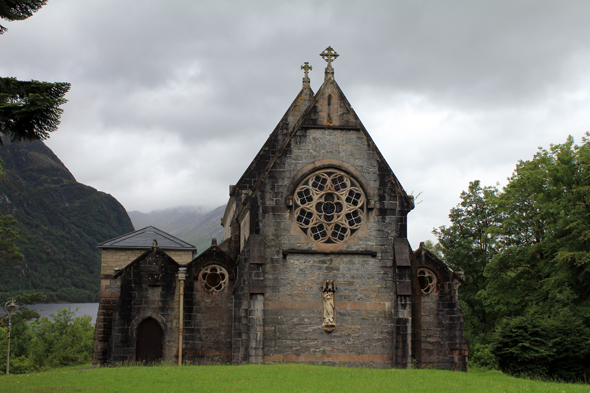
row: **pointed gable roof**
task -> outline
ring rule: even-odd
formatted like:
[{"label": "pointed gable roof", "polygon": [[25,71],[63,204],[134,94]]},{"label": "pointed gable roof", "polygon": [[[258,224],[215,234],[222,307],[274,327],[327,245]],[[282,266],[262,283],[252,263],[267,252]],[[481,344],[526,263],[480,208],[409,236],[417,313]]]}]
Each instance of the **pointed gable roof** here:
[{"label": "pointed gable roof", "polygon": [[98,247],[102,249],[124,248],[127,249],[151,249],[154,240],[156,240],[159,248],[163,250],[175,250],[196,251],[196,247],[161,230],[152,226],[149,226],[142,229],[132,232],[126,234],[99,244]]},{"label": "pointed gable roof", "polygon": [[[240,187],[235,187],[231,194],[233,197],[236,190],[248,190],[255,192],[265,177],[288,146],[291,140],[300,128],[352,129],[362,132],[378,159],[380,164],[386,168],[393,182],[397,187],[406,204],[408,210],[415,208],[413,199],[406,192],[355,112],[342,91],[334,79],[334,71],[329,61],[329,67],[326,68],[324,82],[295,124],[289,126],[289,134],[279,140],[275,139],[275,143],[281,141],[280,145],[275,151],[271,150],[267,152],[268,159],[253,162],[243,175],[241,180],[246,178],[251,180],[251,186],[247,186],[243,183],[239,183]],[[250,172],[255,162],[259,165],[256,173]],[[282,121],[288,116],[293,107],[293,103]],[[279,124],[267,142],[269,142],[281,124]],[[267,163],[264,169],[259,170],[262,163]],[[261,151],[265,149],[266,143]]]},{"label": "pointed gable roof", "polygon": [[134,260],[127,265],[121,269],[115,269],[115,274],[114,272],[113,278],[118,278],[123,274],[142,261],[147,259],[151,257],[166,261],[167,263],[171,264],[177,268],[182,266],[171,257],[160,249],[157,245],[149,248]]},{"label": "pointed gable roof", "polygon": [[303,87],[294,100],[282,118],[242,176],[232,189],[229,195],[234,196],[236,190],[246,190],[251,189],[275,155],[285,139],[306,110],[314,98],[314,94],[309,84],[309,79],[304,78]]},{"label": "pointed gable roof", "polygon": [[425,262],[427,259],[440,266],[444,269],[448,271],[451,275],[463,283],[465,282],[464,276],[462,272],[455,272],[448,264],[437,257],[434,253],[427,249],[424,242],[420,242],[419,248],[417,250],[413,251],[414,257],[418,262]]}]

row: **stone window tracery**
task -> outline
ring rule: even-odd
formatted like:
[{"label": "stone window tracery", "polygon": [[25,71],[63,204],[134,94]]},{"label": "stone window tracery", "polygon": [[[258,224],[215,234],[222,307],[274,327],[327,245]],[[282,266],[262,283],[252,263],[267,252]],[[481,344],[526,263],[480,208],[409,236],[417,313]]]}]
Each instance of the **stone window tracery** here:
[{"label": "stone window tracery", "polygon": [[224,289],[227,284],[228,280],[228,274],[226,270],[222,267],[218,265],[211,265],[206,267],[200,272],[199,276],[199,280],[201,284],[205,291],[210,293],[215,294],[219,292]]},{"label": "stone window tracery", "polygon": [[426,295],[430,294],[434,292],[436,288],[437,279],[435,274],[431,270],[424,268],[420,268],[417,272],[419,285],[422,293]]},{"label": "stone window tracery", "polygon": [[314,241],[326,243],[337,243],[345,241],[360,228],[365,210],[365,198],[364,193],[356,182],[346,173],[333,169],[329,169],[313,173],[302,181],[296,190],[294,195],[296,223]]}]

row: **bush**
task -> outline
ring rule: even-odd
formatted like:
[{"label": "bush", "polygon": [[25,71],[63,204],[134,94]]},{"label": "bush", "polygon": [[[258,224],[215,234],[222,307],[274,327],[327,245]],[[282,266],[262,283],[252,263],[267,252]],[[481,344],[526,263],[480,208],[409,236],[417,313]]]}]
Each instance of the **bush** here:
[{"label": "bush", "polygon": [[69,309],[59,309],[56,315],[50,314],[53,320],[45,317],[33,322],[30,326],[34,332],[34,336],[32,347],[31,356],[36,367],[41,368],[48,368],[66,366],[85,363],[90,361],[92,356],[94,328],[91,324],[91,316],[75,317],[75,313]]},{"label": "bush", "polygon": [[496,359],[491,350],[492,346],[489,344],[476,344],[470,354],[470,364],[476,368],[487,369],[498,369],[498,363]]},{"label": "bush", "polygon": [[[57,314],[51,314],[51,318],[44,318],[38,319],[28,324],[25,319],[13,318],[20,321],[12,325],[11,338],[11,351],[10,370],[11,374],[18,374],[58,367],[87,363],[91,360],[93,345],[94,328],[91,324],[91,316],[76,317],[74,312],[69,309],[59,309]],[[0,363],[5,371],[7,332],[7,327],[0,327]]]},{"label": "bush", "polygon": [[543,316],[530,315],[526,317],[519,317],[501,324],[496,333],[493,345],[492,352],[497,358],[500,369],[511,374],[550,378],[567,381],[581,381],[590,368],[590,329],[574,316],[560,316],[548,319]]}]

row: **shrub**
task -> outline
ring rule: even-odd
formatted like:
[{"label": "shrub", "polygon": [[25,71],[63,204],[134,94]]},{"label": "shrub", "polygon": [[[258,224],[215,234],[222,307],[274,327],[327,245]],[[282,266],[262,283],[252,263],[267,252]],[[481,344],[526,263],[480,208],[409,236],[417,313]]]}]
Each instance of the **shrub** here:
[{"label": "shrub", "polygon": [[34,333],[32,344],[31,356],[36,367],[41,368],[46,368],[66,366],[85,363],[90,361],[92,356],[94,328],[91,324],[91,316],[75,317],[75,313],[69,309],[59,309],[57,314],[50,314],[53,320],[45,317],[33,322],[30,327]]},{"label": "shrub", "polygon": [[470,352],[470,364],[476,368],[487,369],[497,369],[498,367],[497,361],[495,357],[491,352],[492,346],[489,344],[475,344],[474,348]]},{"label": "shrub", "polygon": [[543,316],[530,315],[525,317],[520,317],[501,323],[496,333],[493,345],[492,352],[496,357],[501,370],[512,374],[551,378],[569,381],[578,381],[584,379],[584,373],[590,369],[590,329],[574,316],[559,316],[547,319]]}]

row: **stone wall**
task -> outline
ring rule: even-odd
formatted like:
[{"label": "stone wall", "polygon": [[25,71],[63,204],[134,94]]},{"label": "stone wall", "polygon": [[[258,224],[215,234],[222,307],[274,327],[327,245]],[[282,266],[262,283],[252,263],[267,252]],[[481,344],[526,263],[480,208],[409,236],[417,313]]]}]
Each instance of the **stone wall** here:
[{"label": "stone wall", "polygon": [[[146,249],[102,249],[101,268],[101,274],[104,275],[113,274],[115,268],[122,269],[146,251]],[[191,261],[193,256],[191,251],[162,250],[180,264],[187,264]]]},{"label": "stone wall", "polygon": [[[250,201],[251,236],[248,247],[251,254],[249,271],[253,261],[261,267],[257,273],[250,272],[250,281],[255,279],[264,282],[264,303],[254,308],[253,313],[263,312],[263,332],[254,337],[263,336],[264,362],[299,362],[340,363],[386,367],[392,365],[394,350],[394,310],[396,301],[393,238],[406,236],[405,217],[407,209],[388,168],[382,164],[363,133],[359,130],[315,129],[300,129]],[[293,209],[286,207],[285,198],[292,192],[306,169],[335,168],[349,173],[361,185],[366,185],[365,195],[373,195],[374,208],[366,208],[361,229],[344,243],[332,245],[314,243],[294,222]],[[336,279],[336,331],[328,334],[322,330],[322,283],[324,279]],[[306,250],[305,254],[296,252],[284,254],[287,250]],[[406,331],[404,340],[409,341],[410,331]],[[409,357],[401,366],[409,366]]]},{"label": "stone wall", "polygon": [[422,284],[417,281],[416,290],[415,313],[421,322],[414,327],[414,357],[421,367],[462,371],[467,371],[468,361],[468,349],[464,337],[464,320],[458,296],[458,289],[462,280],[440,260],[423,248],[423,243],[414,254],[415,271],[418,272],[422,269],[426,269],[436,277],[436,281],[429,294],[419,288]]},{"label": "stone wall", "polygon": [[[234,267],[232,263],[228,263],[228,258],[221,260],[214,258],[207,258],[206,254],[204,258],[200,257],[188,266],[184,300],[184,315],[183,360],[190,363],[211,364],[229,364],[232,360],[232,341],[233,297],[233,288],[235,280]],[[221,266],[229,273],[228,284],[220,292],[208,292],[199,279],[199,275],[202,269],[211,265]],[[217,255],[222,253],[216,250]]]},{"label": "stone wall", "polygon": [[108,353],[108,348],[110,339],[112,332],[113,313],[120,295],[120,281],[116,279],[111,275],[101,275],[100,294],[99,306],[95,328],[93,355],[92,361],[94,365],[101,365],[107,363]]},{"label": "stone wall", "polygon": [[166,254],[159,250],[150,250],[133,264],[129,266],[116,277],[120,282],[120,295],[114,310],[111,336],[109,346],[108,363],[135,362],[137,327],[147,318],[152,318],[157,321],[163,331],[163,361],[173,361],[177,360],[178,340],[178,321],[179,301],[177,287],[177,279],[178,265]]},{"label": "stone wall", "polygon": [[[392,359],[392,328],[393,282],[386,277],[392,275],[391,266],[382,266],[380,259],[363,255],[305,255],[290,254],[285,258],[265,264],[266,294],[264,308],[264,361],[269,362],[305,362],[366,364],[370,363],[380,366],[390,366]],[[334,279],[337,287],[335,294],[335,331],[327,334],[322,328],[322,285],[324,279]]]}]

